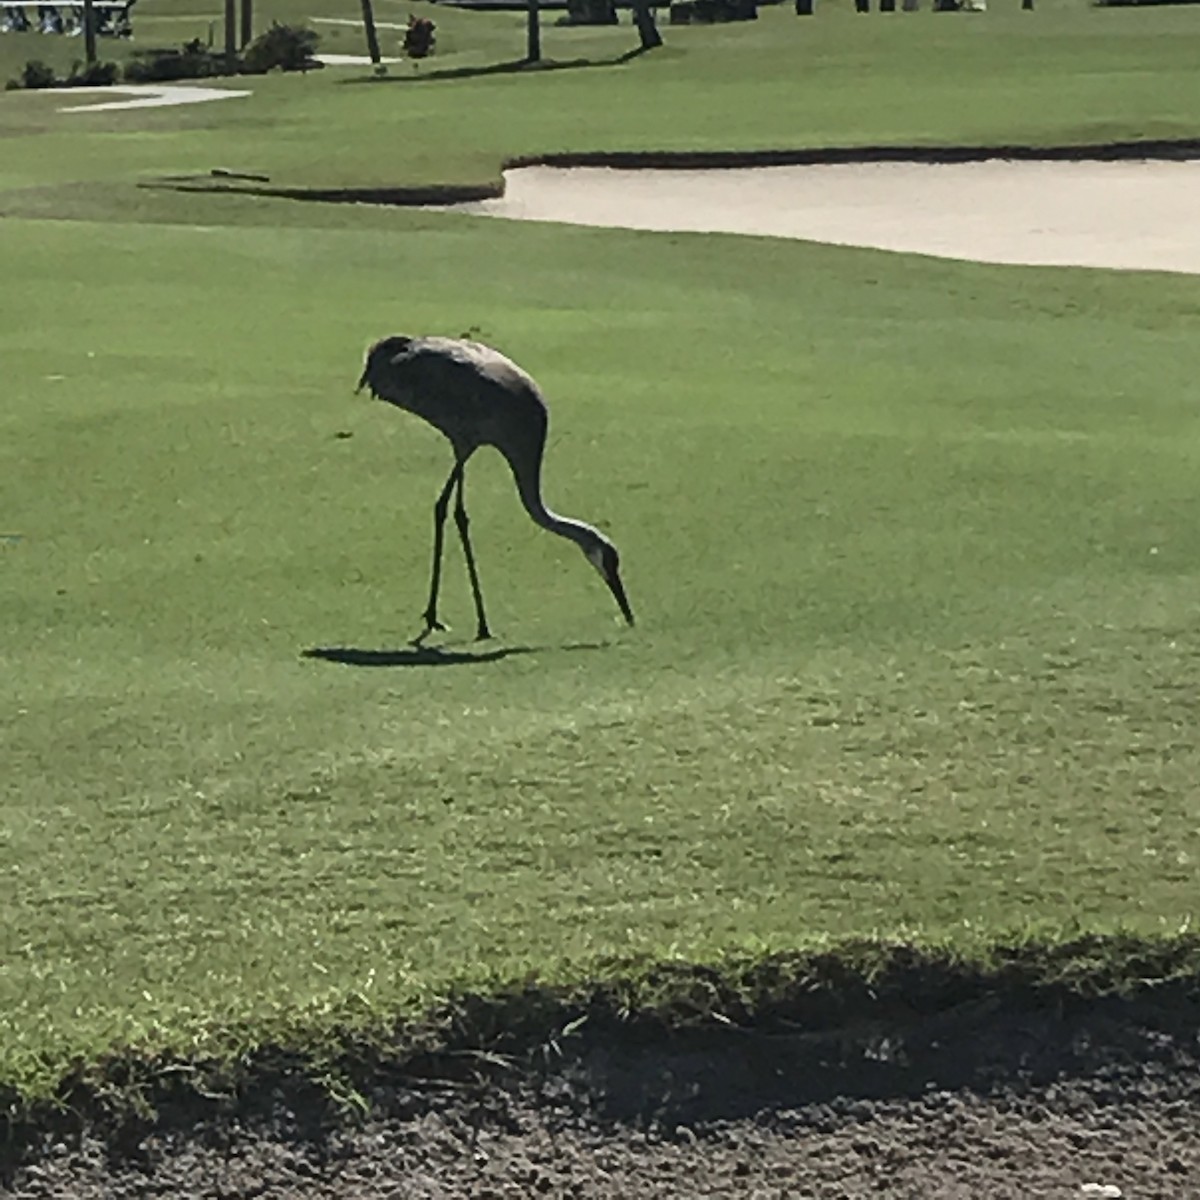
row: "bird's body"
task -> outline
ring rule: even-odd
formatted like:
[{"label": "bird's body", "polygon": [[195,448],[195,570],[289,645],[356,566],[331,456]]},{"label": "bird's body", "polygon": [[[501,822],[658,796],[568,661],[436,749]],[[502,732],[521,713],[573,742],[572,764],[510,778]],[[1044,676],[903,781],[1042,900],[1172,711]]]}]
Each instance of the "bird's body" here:
[{"label": "bird's body", "polygon": [[358,387],[366,386],[375,397],[417,415],[445,435],[453,449],[456,463],[435,507],[435,538],[433,575],[425,629],[418,641],[440,626],[436,614],[444,522],[451,492],[457,488],[456,522],[464,545],[478,617],[480,638],[489,636],[469,535],[463,495],[463,473],[467,461],[480,446],[493,445],[510,465],[523,506],[538,525],[577,543],[608,585],[628,623],[634,620],[621,583],[616,549],[604,535],[587,523],[560,516],[547,508],[541,496],[541,469],[548,428],[548,409],[539,387],[529,374],[494,348],[466,339],[396,335],[377,341],[369,350]]},{"label": "bird's body", "polygon": [[525,371],[496,350],[477,342],[441,337],[413,338],[396,335],[377,344],[370,353],[386,355],[385,374],[364,372],[364,381],[376,396],[422,418],[448,437],[457,454],[464,457],[482,445],[494,445],[506,455],[534,449],[524,442],[544,442],[548,421],[547,407],[535,382]]}]

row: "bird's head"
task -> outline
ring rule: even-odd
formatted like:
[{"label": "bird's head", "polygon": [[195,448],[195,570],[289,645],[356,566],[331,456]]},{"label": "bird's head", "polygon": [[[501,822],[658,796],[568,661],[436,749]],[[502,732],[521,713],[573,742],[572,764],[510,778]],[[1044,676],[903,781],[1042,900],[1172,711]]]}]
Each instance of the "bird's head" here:
[{"label": "bird's head", "polygon": [[624,590],[619,571],[619,555],[615,546],[596,530],[590,530],[590,536],[580,545],[587,559],[602,577],[613,595],[625,620],[631,627],[634,623],[634,616]]},{"label": "bird's head", "polygon": [[362,372],[356,388],[356,394],[366,386],[376,398],[380,395],[382,386],[387,380],[387,368],[395,359],[408,350],[412,339],[402,335],[394,335],[376,341],[367,350]]}]

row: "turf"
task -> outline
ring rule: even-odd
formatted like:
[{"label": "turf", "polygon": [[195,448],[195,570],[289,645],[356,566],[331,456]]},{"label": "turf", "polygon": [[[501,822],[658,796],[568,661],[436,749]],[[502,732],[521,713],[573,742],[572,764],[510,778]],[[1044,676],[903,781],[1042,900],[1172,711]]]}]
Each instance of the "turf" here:
[{"label": "turf", "polygon": [[[0,100],[10,127],[0,208],[76,220],[5,219],[0,298],[0,571],[5,629],[0,691],[0,1082],[48,1092],[70,1061],[129,1043],[191,1053],[278,1028],[385,1019],[463,987],[600,977],[641,963],[764,954],[867,936],[982,952],[1005,936],[1055,941],[1081,932],[1174,935],[1192,924],[1199,839],[1188,801],[1197,775],[1196,524],[1199,283],[1188,277],[986,267],[766,240],[518,226],[441,215],[133,190],[138,172],[190,168],[230,138],[297,161],[285,144],[329,105],[331,145],[389,86],[273,79],[247,108],[105,118],[76,134],[26,96]],[[456,627],[441,658],[407,649],[425,599],[432,500],[449,466],[445,444],[412,419],[351,395],[366,340],[397,329],[480,333],[533,370],[554,404],[547,487],[552,506],[602,525],[620,545],[638,628],[622,630],[608,596],[574,548],[529,525],[498,459],[473,463],[468,498],[496,643],[473,646],[466,585],[452,545],[446,608]],[[500,147],[569,145],[566,112],[543,108],[466,150],[438,140],[499,87],[518,97],[594,86],[614,101],[604,137],[648,140],[605,71],[395,88],[414,105],[403,170],[439,157],[466,176]],[[1166,115],[1173,77],[1145,82],[1137,37],[1103,49]],[[662,108],[699,127],[700,90],[663,90]],[[944,135],[950,119],[934,104],[928,124],[891,114],[898,137]],[[853,121],[830,101],[812,140],[843,141]],[[1041,129],[1081,130],[1069,87]],[[766,78],[759,112],[776,112]]]},{"label": "turf", "polygon": [[[985,268],[732,238],[666,238],[446,221],[414,238],[399,215],[386,257],[377,234],[282,230],[208,231],[118,225],[90,245],[90,274],[64,294],[32,286],[67,270],[84,229],[34,224],[5,257],[28,299],[2,322],[10,378],[0,499],[9,626],[5,687],[6,966],[0,990],[4,1074],[25,1073],[46,1049],[95,1051],[110,1039],[197,1038],[203,1030],[364,997],[384,1009],[486,978],[581,973],[600,958],[693,957],[857,933],[962,938],[1029,927],[1175,931],[1191,918],[1197,838],[1186,797],[1197,766],[1193,734],[1196,531],[1186,512],[1197,461],[1193,281]],[[425,598],[430,502],[448,462],[436,434],[350,395],[363,336],[401,326],[455,332],[475,324],[539,374],[557,405],[548,486],[554,504],[605,526],[620,544],[640,627],[626,633],[575,549],[529,527],[499,462],[480,460],[469,488],[497,643],[489,656],[431,665],[403,648]],[[450,572],[447,612],[469,629],[466,586]],[[324,647],[364,667],[302,657]]]},{"label": "turf", "polygon": [[[910,143],[1092,143],[1115,139],[1192,137],[1200,91],[1191,48],[1200,24],[1195,7],[1120,12],[1060,7],[1030,15],[1013,4],[989,12],[983,22],[925,12],[863,21],[839,1],[809,23],[782,6],[764,10],[760,21],[722,29],[674,27],[664,51],[617,63],[637,43],[631,29],[547,29],[545,53],[554,62],[592,65],[437,79],[437,73],[513,64],[525,50],[520,14],[475,14],[405,5],[433,15],[443,33],[440,54],[418,67],[403,63],[376,81],[367,69],[329,70],[301,79],[275,76],[240,82],[254,91],[253,99],[133,113],[57,114],[60,96],[7,96],[0,112],[0,135],[6,135],[0,190],[37,188],[33,195],[4,197],[5,211],[52,215],[63,198],[44,194],[48,185],[126,185],[113,216],[135,205],[128,185],[183,175],[206,176],[215,168],[268,176],[275,187],[357,187],[495,182],[504,158],[569,150],[687,150]],[[350,27],[321,26],[341,40],[326,47],[344,50]]]}]

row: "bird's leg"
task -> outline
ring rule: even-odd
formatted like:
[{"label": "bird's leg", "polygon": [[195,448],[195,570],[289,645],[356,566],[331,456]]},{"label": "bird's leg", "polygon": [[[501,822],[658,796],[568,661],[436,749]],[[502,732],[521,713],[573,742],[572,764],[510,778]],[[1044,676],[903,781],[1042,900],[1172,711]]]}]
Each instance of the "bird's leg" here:
[{"label": "bird's leg", "polygon": [[437,619],[437,605],[440,583],[441,565],[444,540],[444,525],[447,514],[451,492],[457,483],[461,483],[463,463],[458,460],[435,504],[434,513],[434,548],[429,602],[424,614],[425,628],[412,644],[418,646],[435,630],[441,631],[447,628]]},{"label": "bird's leg", "polygon": [[464,473],[460,470],[457,481],[455,519],[465,555],[477,616],[477,640],[491,639],[491,635],[486,619],[476,565],[469,537],[469,521],[464,502]]}]

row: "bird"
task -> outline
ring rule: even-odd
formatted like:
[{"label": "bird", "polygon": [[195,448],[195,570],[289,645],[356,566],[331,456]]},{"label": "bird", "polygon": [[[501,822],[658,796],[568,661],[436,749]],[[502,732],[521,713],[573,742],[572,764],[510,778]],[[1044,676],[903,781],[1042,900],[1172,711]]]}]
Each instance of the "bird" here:
[{"label": "bird", "polygon": [[523,508],[537,525],[575,543],[605,582],[628,626],[635,621],[620,575],[620,557],[615,544],[591,524],[552,512],[542,498],[541,474],[550,414],[541,388],[528,373],[496,349],[469,338],[393,334],[369,345],[356,392],[367,388],[372,396],[421,418],[444,435],[451,444],[455,462],[434,506],[434,545],[429,600],[423,616],[424,629],[411,643],[419,647],[433,632],[447,629],[437,617],[445,523],[452,491],[455,495],[455,521],[463,547],[477,618],[477,641],[490,639],[464,499],[464,473],[468,461],[481,446],[494,446],[509,464]]}]

